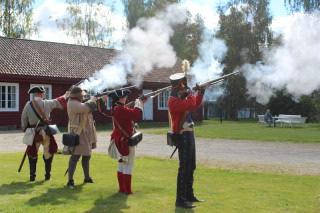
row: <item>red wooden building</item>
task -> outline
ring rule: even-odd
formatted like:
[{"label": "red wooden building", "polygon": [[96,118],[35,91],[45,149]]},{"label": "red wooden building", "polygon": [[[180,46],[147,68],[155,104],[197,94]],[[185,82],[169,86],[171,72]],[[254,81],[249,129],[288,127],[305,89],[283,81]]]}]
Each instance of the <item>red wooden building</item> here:
[{"label": "red wooden building", "polygon": [[[110,63],[111,59],[117,54],[116,50],[58,43],[0,37],[0,127],[5,128],[9,127],[16,128],[20,128],[20,115],[25,104],[31,97],[26,93],[32,85],[43,85],[47,92],[47,98],[54,98],[63,94],[73,84],[92,75],[96,71],[101,69],[105,64]],[[144,78],[142,89],[138,91],[133,92],[130,98],[133,99],[143,90],[144,93],[164,87],[169,85],[169,77],[172,73],[179,72],[180,68],[178,64],[171,69],[158,69],[154,70]],[[145,106],[143,119],[147,121],[168,121],[167,102],[169,91],[153,99],[149,99]],[[65,112],[58,111],[54,111],[52,117],[54,122],[60,125],[66,125],[67,121],[67,116]],[[95,114],[97,122],[111,122],[108,118]],[[193,115],[196,120],[202,120],[202,109],[200,109]]]}]

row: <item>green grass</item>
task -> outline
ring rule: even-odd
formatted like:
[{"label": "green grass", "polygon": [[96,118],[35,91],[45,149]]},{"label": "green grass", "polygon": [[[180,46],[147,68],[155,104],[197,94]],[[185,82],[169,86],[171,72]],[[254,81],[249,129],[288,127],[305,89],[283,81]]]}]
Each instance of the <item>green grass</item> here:
[{"label": "green grass", "polygon": [[[260,124],[255,121],[224,121],[221,125],[219,121],[213,120],[206,120],[202,122],[197,124],[196,123],[195,132],[197,137],[211,138],[230,139],[257,140],[255,141],[278,141],[301,142],[320,142],[320,124],[304,124],[303,126],[295,127],[277,127],[275,128]],[[153,124],[151,123],[142,125],[142,129],[144,133],[161,134],[166,134],[168,128],[168,124],[164,123],[160,124]]]},{"label": "green grass", "polygon": [[[133,195],[127,196],[117,193],[116,168],[116,162],[103,155],[93,155],[91,162],[91,173],[96,183],[83,185],[82,169],[79,163],[75,177],[76,189],[72,190],[64,187],[67,177],[63,177],[68,157],[60,155],[55,156],[53,168],[53,179],[48,182],[43,182],[43,163],[39,157],[37,182],[32,183],[28,182],[28,164],[26,164],[21,174],[16,173],[21,154],[0,154],[1,163],[0,192],[0,212],[90,212],[186,212],[174,207],[177,169],[177,160],[164,160],[148,158],[137,158],[133,178]],[[198,197],[207,200],[199,205],[194,212],[315,212],[320,212],[320,177],[314,176],[298,176],[243,172],[214,169],[199,166],[196,171],[194,188]]]},{"label": "green grass", "polygon": [[[320,123],[311,123],[293,127],[279,127],[273,128],[262,124],[258,124],[257,121],[225,121],[221,124],[216,120],[205,120],[200,122],[195,125],[195,132],[197,137],[217,139],[255,140],[256,141],[273,141],[304,142],[320,142]],[[145,122],[143,123],[139,123],[139,130],[144,133],[155,134],[159,134],[166,135],[169,128],[167,122]],[[97,125],[97,131],[104,132],[108,132],[112,130],[112,124],[108,124],[106,125]],[[65,131],[67,129],[59,127],[61,131]]]}]

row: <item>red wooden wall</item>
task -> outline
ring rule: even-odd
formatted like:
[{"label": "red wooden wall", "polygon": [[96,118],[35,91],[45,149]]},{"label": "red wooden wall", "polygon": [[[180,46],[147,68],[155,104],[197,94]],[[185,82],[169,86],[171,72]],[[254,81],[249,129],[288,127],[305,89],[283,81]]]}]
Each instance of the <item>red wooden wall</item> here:
[{"label": "red wooden wall", "polygon": [[[29,76],[22,78],[14,78],[11,76],[0,76],[1,82],[15,83],[19,83],[19,112],[0,112],[0,126],[15,126],[20,129],[20,124],[21,114],[26,102],[28,101],[30,96],[27,93],[30,87],[30,84],[48,84],[52,85],[52,97],[55,98],[60,96],[64,94],[67,89],[73,84],[79,81],[79,79],[44,79],[33,78]],[[153,111],[154,121],[159,122],[164,122],[168,121],[168,114],[167,110],[158,110],[158,98],[153,98]],[[51,116],[53,123],[62,126],[66,126],[68,120],[67,113],[61,110],[56,109],[52,112]],[[145,83],[143,86],[144,89],[148,89],[155,90],[167,86],[167,84],[155,83]],[[102,115],[98,113],[94,113],[95,119],[97,123],[107,123],[111,122],[111,118],[107,118]],[[193,113],[193,119],[198,121],[203,119],[202,116],[202,106],[200,109]],[[141,90],[134,90],[130,96],[128,101],[133,100],[141,94]]]}]

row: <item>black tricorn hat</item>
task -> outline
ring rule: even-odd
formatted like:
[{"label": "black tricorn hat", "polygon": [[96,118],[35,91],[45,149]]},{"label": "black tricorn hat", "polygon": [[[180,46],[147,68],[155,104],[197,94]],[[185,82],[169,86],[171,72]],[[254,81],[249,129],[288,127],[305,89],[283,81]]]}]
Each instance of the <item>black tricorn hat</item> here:
[{"label": "black tricorn hat", "polygon": [[33,87],[29,89],[28,94],[35,93],[44,93],[45,91],[44,87],[42,86],[33,86]]},{"label": "black tricorn hat", "polygon": [[114,100],[118,100],[123,97],[127,96],[131,93],[130,90],[115,90],[115,91],[109,94],[108,96],[112,98]]}]

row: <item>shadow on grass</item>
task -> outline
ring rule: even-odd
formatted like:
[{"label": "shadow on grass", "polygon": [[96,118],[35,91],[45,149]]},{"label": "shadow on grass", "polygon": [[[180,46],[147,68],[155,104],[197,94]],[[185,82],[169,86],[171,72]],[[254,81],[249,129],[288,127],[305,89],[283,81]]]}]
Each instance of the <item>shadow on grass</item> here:
[{"label": "shadow on grass", "polygon": [[176,207],[175,209],[175,213],[181,213],[190,212],[190,213],[194,212],[194,209],[188,209]]},{"label": "shadow on grass", "polygon": [[60,188],[53,188],[49,189],[44,193],[36,197],[31,198],[30,200],[25,203],[31,206],[33,206],[47,204],[55,205],[64,204],[69,202],[69,200],[78,200],[78,195],[82,190],[84,184],[80,185],[77,185],[75,189],[71,189],[67,187],[64,186]]},{"label": "shadow on grass", "polygon": [[130,207],[126,204],[128,197],[129,196],[121,193],[117,193],[105,198],[101,197],[95,201],[94,206],[93,208],[85,212],[87,213],[91,213],[110,212],[123,212],[123,210],[127,209]]},{"label": "shadow on grass", "polygon": [[24,194],[28,193],[35,187],[44,183],[44,181],[35,182],[31,182],[27,181],[28,182],[13,182],[8,184],[4,184],[0,186],[0,195],[9,194],[9,195],[14,194]]}]

